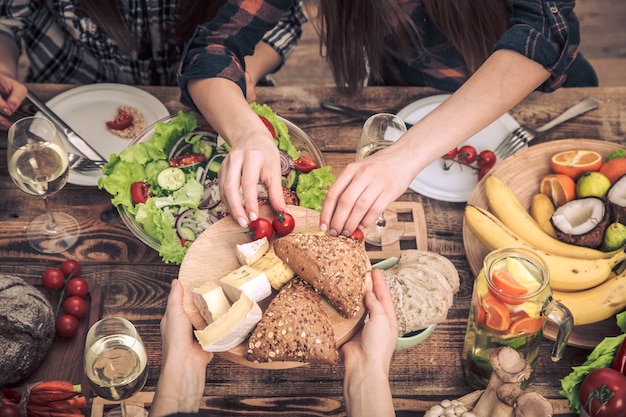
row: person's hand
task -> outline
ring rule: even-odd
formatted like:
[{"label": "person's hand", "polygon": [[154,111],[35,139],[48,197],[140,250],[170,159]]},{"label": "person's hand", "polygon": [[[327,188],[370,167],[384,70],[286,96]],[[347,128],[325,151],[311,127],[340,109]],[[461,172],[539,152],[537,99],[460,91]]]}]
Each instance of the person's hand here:
[{"label": "person's hand", "polygon": [[0,127],[2,130],[6,130],[10,127],[12,123],[8,118],[10,116],[17,110],[25,98],[26,97],[27,89],[25,85],[11,77],[0,73]]},{"label": "person's hand", "polygon": [[183,308],[183,288],[178,279],[173,279],[165,313],[161,321],[162,351],[162,367],[153,403],[150,409],[150,417],[159,417],[178,412],[197,412],[204,389],[205,383],[206,367],[214,355],[206,351],[193,339],[193,327]]},{"label": "person's hand", "polygon": [[410,158],[406,157],[402,150],[395,144],[362,160],[351,163],[343,170],[335,182],[328,191],[320,216],[320,229],[334,236],[341,234],[348,237],[358,226],[366,227],[372,224],[388,205],[404,193],[415,176]]}]

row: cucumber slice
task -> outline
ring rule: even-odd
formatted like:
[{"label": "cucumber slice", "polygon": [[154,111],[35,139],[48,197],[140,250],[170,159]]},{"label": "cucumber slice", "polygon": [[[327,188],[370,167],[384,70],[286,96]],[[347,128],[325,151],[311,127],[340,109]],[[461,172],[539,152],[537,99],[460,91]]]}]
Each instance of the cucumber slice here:
[{"label": "cucumber slice", "polygon": [[292,190],[295,191],[296,189],[299,176],[300,172],[295,169],[291,169],[287,175],[283,180],[283,186]]},{"label": "cucumber slice", "polygon": [[[214,151],[214,147],[211,143],[206,140],[199,140],[199,141],[193,144],[192,147],[192,152],[195,153],[200,153],[204,154],[207,160],[210,158]],[[201,137],[206,137],[203,135],[201,135]]]},{"label": "cucumber slice", "polygon": [[151,183],[155,182],[158,174],[164,169],[169,168],[169,163],[165,160],[154,160],[156,161],[151,161],[147,163],[145,169],[146,179]]},{"label": "cucumber slice", "polygon": [[196,233],[191,228],[186,226],[183,226],[178,229],[179,234],[182,239],[184,239],[192,241],[196,239]]},{"label": "cucumber slice", "polygon": [[170,191],[174,191],[179,189],[185,184],[186,180],[185,174],[183,170],[179,168],[175,167],[169,167],[161,171],[160,171],[157,177],[157,182],[159,186],[165,190]]},{"label": "cucumber slice", "polygon": [[218,172],[221,165],[225,157],[225,155],[218,155],[213,158],[213,160],[208,164],[207,171],[207,177],[211,179],[217,178]]}]

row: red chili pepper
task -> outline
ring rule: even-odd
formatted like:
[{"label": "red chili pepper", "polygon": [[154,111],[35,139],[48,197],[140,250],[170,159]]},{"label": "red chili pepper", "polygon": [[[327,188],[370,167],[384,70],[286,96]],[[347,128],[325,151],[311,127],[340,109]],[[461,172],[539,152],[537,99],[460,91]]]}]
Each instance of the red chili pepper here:
[{"label": "red chili pepper", "polygon": [[188,154],[178,156],[171,159],[168,162],[171,167],[181,167],[191,165],[205,161],[206,158],[204,154],[198,153]]},{"label": "red chili pepper", "polygon": [[134,117],[131,113],[125,110],[120,108],[114,119],[106,122],[106,126],[110,129],[117,130],[123,130],[129,127],[133,123]]},{"label": "red chili pepper", "polygon": [[626,375],[626,337],[620,345],[620,346],[616,352],[614,359],[611,365],[611,368],[620,372],[624,375]]},{"label": "red chili pepper", "polygon": [[303,173],[307,173],[313,170],[318,168],[317,164],[315,162],[304,156],[300,156],[294,161],[293,162],[292,167],[297,170]]}]

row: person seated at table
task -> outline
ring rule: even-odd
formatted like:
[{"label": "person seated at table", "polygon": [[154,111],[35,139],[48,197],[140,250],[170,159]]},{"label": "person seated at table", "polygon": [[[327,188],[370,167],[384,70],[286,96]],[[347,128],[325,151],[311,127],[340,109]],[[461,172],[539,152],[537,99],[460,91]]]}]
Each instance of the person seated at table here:
[{"label": "person seated at table", "polygon": [[[176,70],[184,41],[190,38],[198,24],[209,21],[226,1],[169,0],[164,2],[153,0],[144,1],[58,0],[0,0],[0,128],[7,128],[11,125],[6,116],[11,116],[25,98],[26,88],[18,79],[18,61],[23,47],[30,64],[24,81],[34,83],[88,84],[98,82],[107,82],[137,85],[176,85]],[[270,23],[264,25],[263,35],[253,44],[246,60],[247,97],[251,101],[255,101],[254,86],[263,81],[266,75],[276,71],[288,57],[301,35],[301,26],[306,21],[300,0],[289,5]]]},{"label": "person seated at table", "polygon": [[[598,82],[595,72],[579,51],[579,27],[572,0],[417,0],[409,1],[385,0],[364,2],[357,0],[318,0],[322,46],[337,85],[350,93],[357,93],[363,85],[427,86],[453,93],[451,97],[410,129],[392,146],[346,168],[328,192],[321,215],[320,229],[334,235],[348,235],[358,227],[370,225],[385,208],[407,190],[408,185],[422,169],[496,120],[534,91],[550,92],[560,87],[596,86]],[[185,102],[197,108],[232,146],[232,150],[221,167],[219,179],[223,199],[235,219],[244,227],[258,216],[257,182],[267,185],[272,206],[277,213],[286,208],[281,189],[280,160],[272,138],[245,101],[242,44],[251,44],[261,37],[264,27],[250,25],[238,26],[236,18],[254,4],[261,9],[289,8],[290,0],[261,1],[243,0],[229,25],[224,24],[217,28],[206,25],[200,27],[183,54],[179,82]],[[230,34],[237,39],[231,45],[224,42]],[[229,16],[221,16],[224,22],[229,22]]]},{"label": "person seated at table", "polygon": [[[395,416],[391,391],[388,378],[390,365],[397,337],[397,325],[392,300],[379,270],[372,270],[373,290],[366,293],[364,300],[369,313],[369,319],[360,331],[349,341],[343,345],[341,351],[345,370],[343,388],[348,416],[375,417]],[[198,342],[193,339],[192,325],[182,306],[183,288],[177,279],[173,279],[165,313],[161,322],[162,348],[162,366],[153,401],[149,411],[149,417],[160,417],[198,413],[205,387],[206,367],[214,355],[203,350]]]}]

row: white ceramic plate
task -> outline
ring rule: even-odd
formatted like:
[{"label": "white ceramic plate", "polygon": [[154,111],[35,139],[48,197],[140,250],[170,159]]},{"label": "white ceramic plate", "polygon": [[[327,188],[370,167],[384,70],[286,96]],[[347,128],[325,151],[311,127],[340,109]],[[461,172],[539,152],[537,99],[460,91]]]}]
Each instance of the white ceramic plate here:
[{"label": "white ceramic plate", "polygon": [[[131,106],[142,112],[146,120],[146,127],[169,115],[167,108],[155,97],[141,89],[123,84],[99,83],[81,86],[68,90],[49,100],[46,104],[72,128],[103,156],[107,158],[113,153],[118,153],[125,149],[132,142],[132,138],[122,138],[113,134],[106,129],[105,122],[114,118],[119,106]],[[78,185],[96,186],[101,173],[100,169],[86,172],[71,171],[67,182]],[[68,152],[80,153],[64,138]]]},{"label": "white ceramic plate", "polygon": [[[448,162],[449,170],[443,170],[442,165],[442,160],[438,159],[420,172],[410,185],[411,190],[434,199],[451,202],[467,202],[474,188],[478,183],[476,171],[468,167],[464,167],[458,164]],[[478,151],[487,150],[494,150],[510,132],[520,126],[511,115],[507,113],[481,131],[467,140],[464,144],[473,145]],[[415,124],[429,113],[451,95],[443,94],[428,97],[414,102],[400,110],[397,115],[408,123]]]}]

